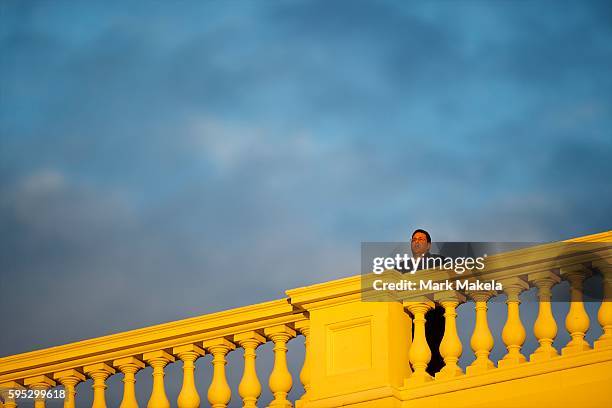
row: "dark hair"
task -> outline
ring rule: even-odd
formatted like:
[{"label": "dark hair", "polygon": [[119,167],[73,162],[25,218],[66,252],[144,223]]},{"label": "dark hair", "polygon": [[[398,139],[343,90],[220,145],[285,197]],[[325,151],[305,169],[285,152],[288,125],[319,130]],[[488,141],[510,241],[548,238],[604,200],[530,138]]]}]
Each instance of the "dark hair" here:
[{"label": "dark hair", "polygon": [[413,238],[416,233],[422,233],[426,235],[427,242],[430,243],[431,243],[431,238],[430,234],[426,231],[422,229],[417,229],[412,233],[411,238]]}]

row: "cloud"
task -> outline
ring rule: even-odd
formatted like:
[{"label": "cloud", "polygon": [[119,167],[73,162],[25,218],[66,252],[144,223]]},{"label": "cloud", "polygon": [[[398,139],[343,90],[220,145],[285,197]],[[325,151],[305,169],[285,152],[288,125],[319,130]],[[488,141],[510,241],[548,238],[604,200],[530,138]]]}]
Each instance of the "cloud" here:
[{"label": "cloud", "polygon": [[[286,289],[357,272],[360,241],[404,240],[414,227],[428,228],[437,240],[554,240],[609,229],[609,130],[612,123],[610,32],[606,2],[577,3],[405,4],[401,2],[309,2],[250,4],[199,3],[182,8],[166,5],[40,3],[8,5],[2,19],[0,75],[3,97],[0,158],[0,219],[3,286],[13,281],[28,289],[11,292],[0,301],[17,309],[25,319],[45,319],[35,337],[31,327],[17,327],[3,340],[2,349],[16,351],[280,297]],[[67,319],[73,326],[62,331],[51,327]]]},{"label": "cloud", "polygon": [[23,194],[30,196],[36,196],[42,194],[47,194],[60,189],[64,186],[64,175],[57,171],[52,169],[44,169],[31,175],[21,182],[18,188],[22,191]]}]

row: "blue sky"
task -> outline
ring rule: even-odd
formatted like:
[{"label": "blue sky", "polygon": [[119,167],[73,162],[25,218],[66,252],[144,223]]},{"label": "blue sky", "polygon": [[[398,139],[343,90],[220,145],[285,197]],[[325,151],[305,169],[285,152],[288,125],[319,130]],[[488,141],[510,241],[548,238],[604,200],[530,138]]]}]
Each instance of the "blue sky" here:
[{"label": "blue sky", "polygon": [[552,241],[611,229],[612,198],[612,8],[609,1],[452,1],[422,2],[364,1],[62,2],[4,1],[0,5],[0,198],[2,310],[20,318],[0,339],[3,355],[281,297],[285,289],[358,273],[361,241],[404,241],[415,227],[427,228],[438,241]]}]

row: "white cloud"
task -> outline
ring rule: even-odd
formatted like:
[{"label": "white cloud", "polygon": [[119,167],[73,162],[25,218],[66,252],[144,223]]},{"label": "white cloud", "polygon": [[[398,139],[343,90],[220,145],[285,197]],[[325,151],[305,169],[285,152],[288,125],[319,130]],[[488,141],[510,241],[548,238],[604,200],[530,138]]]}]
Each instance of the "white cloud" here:
[{"label": "white cloud", "polygon": [[65,185],[65,176],[59,171],[55,169],[41,169],[29,175],[22,179],[19,185],[19,190],[28,195],[36,195],[45,194],[62,189]]},{"label": "white cloud", "polygon": [[272,161],[281,158],[289,164],[299,161],[315,159],[320,156],[329,153],[323,144],[314,137],[305,129],[299,129],[284,133],[278,130],[245,123],[226,121],[210,116],[198,116],[191,119],[186,130],[188,147],[198,150],[208,158],[222,171],[231,171],[254,159]]}]

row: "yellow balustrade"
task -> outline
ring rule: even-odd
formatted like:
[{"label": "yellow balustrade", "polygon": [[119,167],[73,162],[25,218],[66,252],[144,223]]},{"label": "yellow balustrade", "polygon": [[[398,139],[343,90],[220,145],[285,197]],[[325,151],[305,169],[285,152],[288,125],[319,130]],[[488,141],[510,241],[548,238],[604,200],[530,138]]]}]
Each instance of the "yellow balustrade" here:
[{"label": "yellow balustrade", "polygon": [[528,280],[534,284],[538,289],[538,296],[539,304],[538,315],[533,327],[534,336],[538,339],[539,346],[530,357],[530,361],[539,361],[548,360],[558,355],[557,351],[552,345],[557,334],[557,324],[554,318],[551,307],[551,290],[554,285],[560,282],[560,277],[551,271],[544,271],[528,275]]},{"label": "yellow balustrade", "polygon": [[524,279],[518,277],[501,280],[504,292],[507,296],[506,305],[507,303],[507,320],[502,332],[502,338],[507,349],[507,354],[498,363],[498,367],[507,367],[516,365],[525,362],[526,358],[520,351],[526,337],[525,329],[521,321],[519,307],[520,303],[519,294],[530,287]]},{"label": "yellow balustrade", "polygon": [[255,408],[257,401],[261,393],[261,385],[257,376],[256,367],[256,350],[259,345],[265,343],[266,339],[261,335],[255,331],[248,331],[250,332],[241,333],[234,336],[234,342],[242,347],[244,351],[244,368],[242,377],[239,386],[239,394],[243,401],[243,407]]},{"label": "yellow balustrade", "polygon": [[0,384],[0,395],[4,402],[3,408],[16,408],[17,406],[15,399],[15,397],[10,394],[9,390],[22,390],[24,389],[23,385],[15,381],[9,381]]},{"label": "yellow balustrade", "polygon": [[413,372],[406,383],[412,385],[419,384],[433,379],[426,371],[427,366],[431,358],[431,351],[427,343],[425,329],[425,313],[434,307],[434,303],[428,299],[422,299],[414,301],[406,301],[404,305],[408,311],[413,315],[414,333],[412,344],[409,353],[409,360],[413,368]]},{"label": "yellow balustrade", "polygon": [[461,342],[457,332],[456,319],[457,315],[456,308],[460,303],[464,303],[466,299],[464,295],[456,291],[446,291],[434,293],[434,300],[440,303],[444,309],[445,326],[443,338],[441,342],[439,351],[444,360],[445,366],[434,377],[442,379],[455,377],[463,374],[463,370],[459,367],[458,362],[463,350]]},{"label": "yellow balustrade", "polygon": [[477,374],[491,369],[495,367],[489,356],[494,344],[494,339],[488,325],[487,310],[487,301],[497,293],[490,291],[474,291],[468,293],[469,297],[473,299],[475,303],[475,325],[470,343],[472,349],[476,357],[474,361],[466,370],[466,374]]},{"label": "yellow balustrade", "polygon": [[[47,376],[43,375],[39,375],[39,376],[27,378],[24,381],[24,385],[35,391],[46,391],[56,386],[56,382]],[[41,396],[34,396],[34,408],[45,408],[45,398]]]},{"label": "yellow balustrade", "polygon": [[307,320],[295,322],[295,327],[296,331],[303,335],[305,339],[304,342],[305,351],[303,364],[300,373],[299,377],[305,391],[304,393],[298,401],[296,401],[296,406],[303,406],[307,402],[309,398],[309,394],[311,375],[311,369],[310,354],[309,350],[310,348],[309,344],[310,324],[311,323]]},{"label": "yellow balustrade", "polygon": [[570,341],[562,350],[562,354],[565,355],[585,351],[591,348],[584,338],[590,326],[590,319],[584,308],[583,297],[582,292],[584,279],[588,276],[590,276],[590,272],[582,265],[575,265],[561,268],[561,276],[567,279],[570,283],[570,306],[565,321],[566,328],[571,337]]},{"label": "yellow balustrade", "polygon": [[225,367],[227,363],[225,356],[230,351],[235,349],[235,344],[224,338],[218,338],[203,342],[203,346],[208,352],[213,355],[212,366],[213,364],[213,377],[207,394],[209,402],[213,408],[225,408],[231,398],[231,390],[226,378]]},{"label": "yellow balustrade", "polygon": [[274,364],[272,372],[269,378],[269,386],[274,398],[269,407],[291,407],[292,405],[287,396],[292,386],[292,377],[287,367],[287,350],[286,343],[297,334],[295,331],[286,325],[279,325],[271,327],[265,329],[264,332],[267,337],[274,342]]},{"label": "yellow balustrade", "polygon": [[194,370],[195,372],[195,361],[201,356],[205,355],[205,350],[194,344],[189,344],[173,348],[173,354],[177,355],[183,362],[183,381],[181,390],[177,399],[177,404],[178,408],[198,408],[200,405],[200,398],[195,383]]},{"label": "yellow balustrade", "polygon": [[74,369],[70,369],[64,371],[58,372],[53,375],[54,379],[63,385],[65,389],[64,408],[75,408],[76,406],[75,397],[76,399],[76,385],[80,382],[86,381],[86,377],[81,373]]},{"label": "yellow balustrade", "polygon": [[[123,397],[119,408],[137,408],[135,374],[147,364],[153,368],[153,385],[147,407],[172,407],[165,392],[165,382],[181,381],[181,377],[164,379],[164,368],[178,357],[182,362],[182,386],[177,401],[178,408],[195,408],[203,405],[196,386],[195,361],[207,353],[212,355],[213,372],[207,394],[209,404],[215,408],[227,407],[231,399],[231,389],[226,376],[226,355],[238,346],[244,350],[244,364],[238,390],[244,407],[257,407],[262,387],[256,369],[258,347],[267,341],[273,342],[273,368],[267,380],[273,397],[269,407],[292,407],[289,395],[295,374],[289,371],[287,342],[298,334],[304,335],[304,360],[298,376],[305,392],[294,402],[297,408],[349,407],[358,408],[422,408],[434,406],[473,407],[551,408],[563,406],[600,408],[612,406],[612,394],[607,391],[612,380],[612,231],[571,240],[578,243],[598,242],[602,245],[568,250],[567,242],[545,244],[488,257],[486,273],[478,277],[468,271],[461,277],[470,280],[487,277],[501,282],[507,305],[507,316],[493,316],[487,309],[488,301],[501,292],[486,290],[466,291],[420,289],[408,295],[393,293],[375,293],[360,275],[288,290],[285,298],[83,341],[0,358],[0,408],[13,408],[19,405],[31,406],[33,394],[15,394],[37,390],[65,391],[64,408],[80,407],[75,388],[88,377],[93,379],[93,408],[105,407],[106,380],[117,371],[123,373]],[[592,347],[585,339],[590,323],[583,301],[582,284],[593,273],[602,274],[604,299],[598,307],[597,319],[603,331]],[[444,308],[444,332],[439,350],[445,366],[432,377],[427,371],[432,351],[426,340],[426,313],[436,302]],[[556,319],[551,309],[551,290],[561,279],[569,281],[571,302],[564,323],[572,339],[559,352],[552,346],[561,320]],[[468,298],[474,301],[475,321],[469,344],[477,358],[463,371],[459,361],[465,346],[457,333],[459,311],[473,313],[465,303]],[[528,307],[538,308],[533,333],[539,344],[527,362],[521,349],[527,335],[520,316]],[[419,279],[440,282],[456,276],[440,270],[417,271]],[[496,367],[490,356],[494,341],[503,341],[507,351]],[[520,304],[520,295],[531,286],[537,288],[538,304]],[[488,319],[505,319],[503,330],[492,333]],[[384,272],[385,279],[398,282],[407,277],[394,270]],[[36,408],[45,407],[45,400],[39,396],[33,403]],[[54,389],[59,383],[64,390]]]},{"label": "yellow balustrade", "polygon": [[137,372],[145,367],[145,364],[141,361],[133,357],[126,357],[113,361],[113,366],[118,369],[124,374],[123,383],[123,395],[120,408],[138,408],[138,404],[135,392],[135,385],[136,381],[135,376]]},{"label": "yellow balustrade", "polygon": [[603,332],[599,339],[593,344],[596,349],[612,346],[612,266],[609,261],[599,261],[592,263],[594,267],[598,268],[602,275],[603,293],[603,300],[598,312],[598,321],[602,328]]},{"label": "yellow balustrade", "polygon": [[83,367],[83,371],[94,381],[92,387],[94,396],[93,401],[92,408],[106,408],[105,391],[107,387],[105,381],[111,375],[115,373],[115,369],[104,363],[98,363],[96,364],[88,365]]},{"label": "yellow balustrade", "polygon": [[170,403],[165,392],[164,377],[164,367],[169,363],[175,361],[175,357],[162,350],[152,352],[143,354],[143,360],[149,364],[153,369],[152,375],[153,379],[152,391],[146,408],[170,408]]}]

